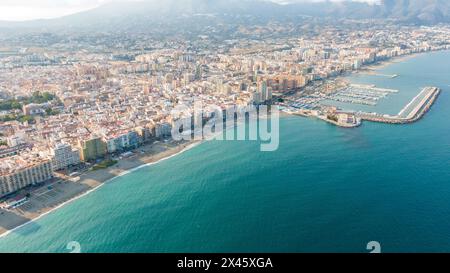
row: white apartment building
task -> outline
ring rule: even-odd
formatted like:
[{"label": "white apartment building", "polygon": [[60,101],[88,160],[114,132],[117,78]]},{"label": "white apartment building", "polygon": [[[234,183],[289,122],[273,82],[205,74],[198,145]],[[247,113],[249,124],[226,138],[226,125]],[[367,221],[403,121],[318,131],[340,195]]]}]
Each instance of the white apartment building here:
[{"label": "white apartment building", "polygon": [[57,145],[50,150],[50,152],[52,160],[52,164],[53,170],[61,170],[67,168],[67,167],[79,164],[81,162],[80,155],[80,151],[77,149],[73,149],[71,145],[64,143],[58,143]]},{"label": "white apartment building", "polygon": [[25,187],[47,181],[53,177],[52,165],[49,160],[41,159],[35,159],[33,160],[25,159],[18,157],[20,158],[12,158],[0,163],[0,197],[17,191]]}]

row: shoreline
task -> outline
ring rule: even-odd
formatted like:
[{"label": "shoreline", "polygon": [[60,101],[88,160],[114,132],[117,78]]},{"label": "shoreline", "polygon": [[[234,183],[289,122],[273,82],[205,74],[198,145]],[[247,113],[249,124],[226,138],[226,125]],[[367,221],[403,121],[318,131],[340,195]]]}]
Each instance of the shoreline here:
[{"label": "shoreline", "polygon": [[[423,52],[416,52],[404,55],[392,57],[386,60],[377,62],[372,64],[364,65],[360,70],[354,71],[348,71],[340,75],[326,79],[324,83],[331,81],[341,81],[348,85],[353,84],[348,78],[355,75],[377,75],[376,72],[389,66],[397,63],[401,63],[410,59],[412,59],[422,55],[430,54],[438,52],[443,52],[450,51],[449,49],[441,49],[439,50],[434,50]],[[327,119],[322,118],[318,116],[305,115],[297,113],[292,113],[284,112],[288,115],[300,116],[308,118],[315,117],[330,124],[343,128],[356,128],[361,126],[363,120],[371,122],[381,122],[370,119],[361,119],[360,123],[348,126],[337,123]],[[413,119],[408,122],[393,122],[396,123],[412,123],[417,121],[421,119],[423,115],[427,113],[429,109],[417,119]],[[439,95],[440,89],[437,96],[433,100],[430,107],[430,109]],[[395,77],[402,76],[395,73]],[[382,122],[385,123],[392,123],[390,122]],[[381,75],[384,76],[389,76],[387,75]]]},{"label": "shoreline", "polygon": [[[46,206],[42,203],[42,208],[36,212],[18,213],[10,212],[0,215],[0,218],[9,219],[13,223],[9,223],[10,228],[5,228],[0,225],[0,239],[25,226],[38,220],[77,200],[82,198],[120,177],[126,175],[142,168],[154,165],[183,153],[201,144],[201,141],[191,141],[183,143],[155,143],[142,146],[138,150],[146,150],[150,151],[143,154],[137,154],[129,158],[123,159],[115,166],[105,169],[94,171],[88,171],[80,175],[80,180],[76,182],[65,182],[71,184],[85,185],[84,189],[74,194],[62,196],[64,200],[52,206]],[[15,217],[13,216],[21,217],[21,221],[14,223]],[[155,152],[155,148],[157,149],[166,148],[162,150]],[[69,184],[64,184],[63,187]]]},{"label": "shoreline", "polygon": [[[348,71],[342,74],[332,78],[326,80],[334,79],[337,80],[342,80],[350,84],[350,82],[345,78],[347,78],[353,75],[357,75],[372,74],[376,72],[377,70],[385,68],[390,65],[403,62],[416,57],[427,54],[445,51],[450,51],[450,50],[446,49],[439,50],[435,50],[424,52],[417,52],[405,55],[398,56],[392,57],[389,59],[366,65],[363,66],[360,70],[352,71]],[[396,76],[401,76],[400,74]]]},{"label": "shoreline", "polygon": [[[117,165],[106,169],[94,171],[88,171],[80,175],[80,180],[76,182],[71,182],[65,181],[61,188],[63,196],[56,200],[50,200],[52,204],[48,205],[43,202],[35,201],[38,208],[36,211],[20,213],[11,212],[0,209],[0,239],[19,229],[83,197],[99,189],[106,184],[111,182],[115,179],[133,172],[139,169],[153,165],[176,156],[197,146],[203,142],[199,141],[191,141],[182,143],[170,142],[169,143],[159,142],[142,146],[136,150],[136,154],[129,158],[121,159]],[[365,71],[371,71],[399,62],[412,58],[425,53],[437,52],[435,50],[430,52],[420,52],[396,57],[386,61],[366,66],[363,70],[355,72],[351,72],[348,74],[358,74]],[[70,189],[73,185],[81,186],[81,188]],[[344,78],[350,75],[342,75],[336,78]],[[71,192],[64,192],[68,187]],[[147,150],[144,154],[138,152]]]}]

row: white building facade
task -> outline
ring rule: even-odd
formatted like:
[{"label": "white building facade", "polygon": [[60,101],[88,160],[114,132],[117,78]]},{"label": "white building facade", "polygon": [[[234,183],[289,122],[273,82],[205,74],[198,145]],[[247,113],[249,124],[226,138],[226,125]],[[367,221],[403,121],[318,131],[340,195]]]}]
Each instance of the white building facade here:
[{"label": "white building facade", "polygon": [[64,143],[60,143],[55,146],[55,147],[51,149],[50,154],[51,152],[53,170],[62,170],[70,166],[73,166],[81,163],[80,155],[80,151],[77,149],[73,149],[71,145]]},{"label": "white building facade", "polygon": [[48,180],[53,178],[53,174],[51,161],[47,160],[42,160],[44,161],[34,163],[22,168],[16,168],[18,169],[11,168],[11,171],[7,172],[1,173],[0,178],[0,197],[4,196],[17,191],[28,186],[37,184]]}]

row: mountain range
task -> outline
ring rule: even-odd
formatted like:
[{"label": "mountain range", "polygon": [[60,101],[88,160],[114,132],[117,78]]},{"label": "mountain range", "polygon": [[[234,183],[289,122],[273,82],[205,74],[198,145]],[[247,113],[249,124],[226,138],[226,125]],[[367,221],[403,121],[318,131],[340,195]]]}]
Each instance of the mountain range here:
[{"label": "mountain range", "polygon": [[59,27],[63,28],[72,27],[84,28],[89,27],[112,27],[127,24],[139,25],[153,23],[162,23],[180,19],[202,15],[205,16],[209,15],[223,20],[230,19],[229,16],[236,17],[246,17],[251,16],[262,21],[277,19],[294,18],[298,16],[307,16],[340,19],[389,19],[408,24],[427,24],[450,23],[450,1],[446,0],[383,0],[378,4],[371,4],[353,1],[333,2],[327,0],[316,2],[296,2],[285,4],[278,4],[274,2],[262,0],[149,0],[134,2],[112,2],[91,10],[55,19],[29,21],[25,22],[0,22],[0,27],[6,28],[23,27],[35,27],[46,28]]}]

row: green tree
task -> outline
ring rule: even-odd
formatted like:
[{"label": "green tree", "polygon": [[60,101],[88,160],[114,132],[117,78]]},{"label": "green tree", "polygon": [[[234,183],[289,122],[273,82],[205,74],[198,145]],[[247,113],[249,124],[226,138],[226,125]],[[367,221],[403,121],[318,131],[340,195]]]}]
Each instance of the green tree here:
[{"label": "green tree", "polygon": [[30,122],[34,121],[34,118],[33,117],[28,115],[26,115],[19,117],[18,120],[23,123],[26,122]]},{"label": "green tree", "polygon": [[6,100],[8,101],[1,102],[0,105],[0,110],[3,111],[7,111],[15,109],[20,109],[22,108],[22,104],[16,100]]},{"label": "green tree", "polygon": [[14,109],[22,109],[22,107],[23,107],[21,103],[17,101],[13,101],[11,104],[11,108]]},{"label": "green tree", "polygon": [[52,100],[56,97],[54,95],[48,92],[46,92],[42,93],[37,91],[32,94],[32,97],[29,98],[25,100],[27,104],[32,103],[41,104]]},{"label": "green tree", "polygon": [[52,108],[47,108],[46,111],[46,115],[49,116],[58,115],[60,112],[58,110],[50,109]]}]

